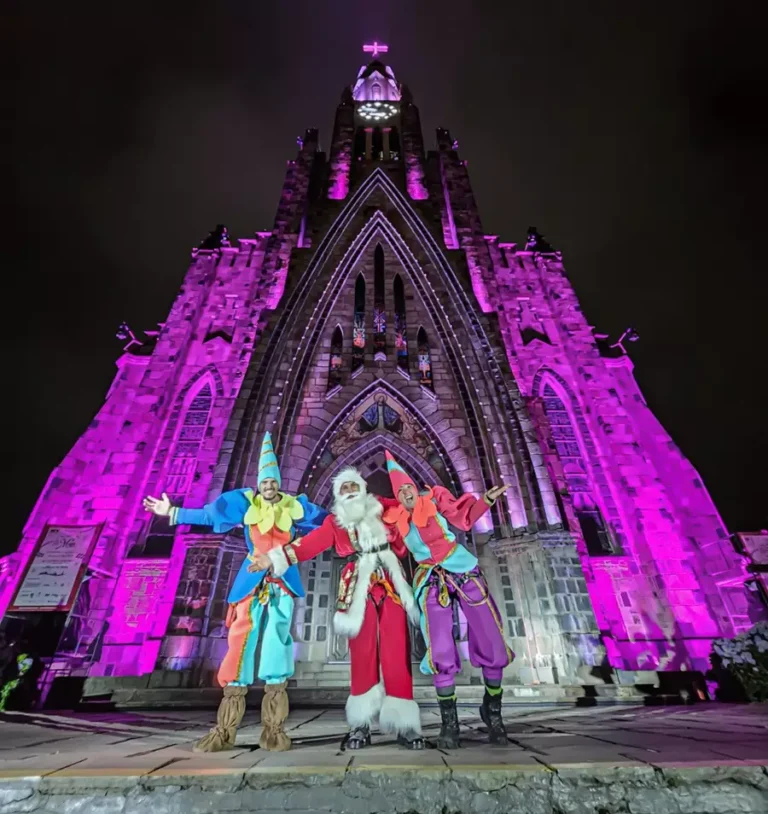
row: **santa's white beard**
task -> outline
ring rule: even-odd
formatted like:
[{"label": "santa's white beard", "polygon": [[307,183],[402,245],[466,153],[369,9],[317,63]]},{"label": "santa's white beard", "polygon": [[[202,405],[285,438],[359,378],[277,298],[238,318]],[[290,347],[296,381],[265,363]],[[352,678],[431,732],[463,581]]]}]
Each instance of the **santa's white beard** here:
[{"label": "santa's white beard", "polygon": [[340,496],[335,499],[333,506],[333,513],[342,527],[347,527],[355,525],[364,519],[367,513],[367,495],[362,493],[354,493],[352,494]]}]

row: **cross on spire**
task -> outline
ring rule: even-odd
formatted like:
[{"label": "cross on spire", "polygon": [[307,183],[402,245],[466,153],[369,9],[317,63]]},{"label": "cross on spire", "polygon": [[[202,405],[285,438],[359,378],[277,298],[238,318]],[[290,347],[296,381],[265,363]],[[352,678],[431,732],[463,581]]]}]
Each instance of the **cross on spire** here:
[{"label": "cross on spire", "polygon": [[366,53],[371,53],[375,60],[381,52],[381,54],[388,52],[388,46],[384,44],[380,44],[375,41],[371,44],[363,44],[363,51]]}]

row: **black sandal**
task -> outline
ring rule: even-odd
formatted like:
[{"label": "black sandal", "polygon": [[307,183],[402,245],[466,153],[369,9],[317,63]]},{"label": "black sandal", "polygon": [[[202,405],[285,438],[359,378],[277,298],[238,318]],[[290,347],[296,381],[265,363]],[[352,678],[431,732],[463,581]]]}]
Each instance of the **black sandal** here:
[{"label": "black sandal", "polygon": [[425,747],[425,742],[422,736],[411,733],[407,733],[404,735],[402,734],[398,735],[397,740],[398,745],[410,750],[423,750]]},{"label": "black sandal", "polygon": [[351,730],[344,737],[341,744],[341,750],[343,751],[347,748],[354,750],[358,750],[371,745],[371,736],[369,726],[357,727]]}]

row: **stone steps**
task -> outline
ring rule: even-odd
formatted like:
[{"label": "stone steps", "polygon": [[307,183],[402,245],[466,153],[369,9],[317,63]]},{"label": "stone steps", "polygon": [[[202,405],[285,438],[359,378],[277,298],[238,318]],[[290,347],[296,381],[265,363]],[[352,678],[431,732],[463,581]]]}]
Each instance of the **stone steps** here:
[{"label": "stone steps", "polygon": [[[644,704],[648,697],[632,686],[605,685],[584,687],[580,686],[542,685],[531,687],[512,685],[505,686],[504,705],[559,705],[580,706]],[[188,708],[214,708],[220,703],[221,692],[220,688],[181,688],[116,686],[108,693],[84,695],[82,704],[87,707],[108,705],[115,709]],[[344,705],[349,694],[349,683],[335,683],[329,680],[324,682],[295,681],[288,686],[292,704],[304,707],[339,707]],[[458,687],[459,704],[480,704],[484,690],[482,685],[472,684]],[[432,685],[416,685],[414,689],[414,697],[422,705],[435,704],[435,694]],[[251,698],[256,700],[261,698],[261,688],[253,688]]]}]

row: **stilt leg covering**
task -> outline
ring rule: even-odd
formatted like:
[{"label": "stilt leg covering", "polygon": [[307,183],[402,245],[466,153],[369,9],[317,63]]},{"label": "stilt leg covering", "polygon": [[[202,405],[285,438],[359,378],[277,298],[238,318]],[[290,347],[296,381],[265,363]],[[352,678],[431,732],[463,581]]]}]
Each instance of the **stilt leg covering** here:
[{"label": "stilt leg covering", "polygon": [[292,744],[291,740],[284,731],[283,725],[289,713],[289,704],[287,692],[287,681],[279,684],[266,684],[262,704],[261,719],[263,728],[260,740],[261,748],[271,751],[286,751],[290,749]]},{"label": "stilt leg covering", "polygon": [[244,717],[246,706],[247,687],[233,686],[226,686],[223,691],[224,695],[219,707],[217,715],[217,725],[193,747],[193,752],[216,752],[234,749],[237,728]]}]

